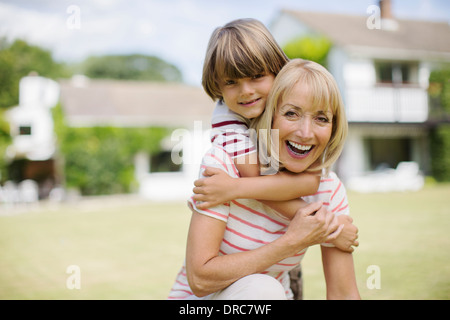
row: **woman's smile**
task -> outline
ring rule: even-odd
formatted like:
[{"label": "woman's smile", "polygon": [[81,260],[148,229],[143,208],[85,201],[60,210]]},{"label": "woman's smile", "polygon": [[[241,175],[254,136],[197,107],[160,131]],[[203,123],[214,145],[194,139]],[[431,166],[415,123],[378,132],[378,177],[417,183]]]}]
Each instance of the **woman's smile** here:
[{"label": "woman's smile", "polygon": [[292,157],[301,159],[307,157],[310,153],[314,147],[313,145],[306,145],[287,140],[285,143],[287,150]]}]

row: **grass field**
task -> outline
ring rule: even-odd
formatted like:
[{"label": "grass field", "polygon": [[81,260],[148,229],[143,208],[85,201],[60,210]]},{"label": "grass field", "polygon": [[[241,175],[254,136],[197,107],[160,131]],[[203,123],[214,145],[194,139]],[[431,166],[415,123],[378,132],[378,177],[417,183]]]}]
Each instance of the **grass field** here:
[{"label": "grass field", "polygon": [[[46,205],[19,211],[0,208],[0,299],[165,299],[184,257],[185,245],[190,213],[184,203],[152,203],[140,201],[132,197],[118,199],[106,198],[74,204]],[[360,231],[360,246],[354,253],[355,265],[359,289],[363,299],[450,299],[450,185],[436,185],[414,193],[374,194],[363,194],[349,193],[352,215]],[[317,246],[309,249],[303,263],[305,299],[325,299],[325,288],[319,250]],[[75,276],[66,270],[71,264],[79,267],[80,289],[69,289],[66,282]],[[374,276],[378,276],[380,288],[372,288]]]}]

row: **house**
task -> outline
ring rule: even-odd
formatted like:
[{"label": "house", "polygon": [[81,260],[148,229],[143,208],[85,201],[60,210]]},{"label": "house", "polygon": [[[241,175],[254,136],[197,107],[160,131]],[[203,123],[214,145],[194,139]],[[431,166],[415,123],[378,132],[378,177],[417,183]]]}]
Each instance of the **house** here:
[{"label": "house", "polygon": [[[70,80],[60,81],[61,93],[61,102],[68,125],[74,127],[105,126],[128,127],[150,127],[154,126],[171,128],[173,132],[162,141],[162,152],[152,155],[141,152],[135,155],[135,175],[139,185],[138,193],[145,198],[153,200],[185,200],[192,194],[193,182],[197,177],[202,156],[210,145],[210,119],[215,104],[204,92],[202,88],[180,84],[131,81],[103,80],[93,80],[79,75]],[[170,163],[174,165],[171,172],[167,172],[160,168],[157,163]]]},{"label": "house", "polygon": [[401,162],[415,162],[422,173],[428,174],[430,170],[428,135],[431,125],[440,120],[431,118],[427,91],[430,72],[450,62],[450,28],[448,22],[435,22],[395,19],[389,0],[383,0],[376,6],[369,6],[367,16],[361,16],[288,10],[281,11],[269,28],[282,47],[293,39],[305,36],[325,36],[333,43],[327,58],[327,67],[336,79],[342,93],[349,123],[349,135],[342,155],[335,169],[344,181],[348,181],[355,177],[360,177],[376,169],[385,168],[396,168]]},{"label": "house", "polygon": [[[56,140],[51,110],[60,100],[67,124],[72,127],[110,126],[121,127],[148,127],[155,126],[172,128],[173,132],[162,141],[160,154],[148,154],[141,152],[135,155],[135,177],[139,185],[138,193],[145,198],[153,200],[168,200],[187,199],[192,193],[193,182],[196,178],[202,156],[210,144],[209,132],[211,115],[215,104],[200,88],[188,86],[183,84],[89,79],[83,76],[76,76],[68,80],[55,81],[37,76],[23,77],[20,83],[20,97],[19,106],[11,108],[8,114],[13,140],[12,145],[8,148],[7,155],[11,162],[10,169],[16,172],[14,177],[16,181],[34,181],[39,184],[39,191],[41,199],[47,197],[52,189],[62,183],[62,173],[58,171],[59,165],[56,150]],[[171,172],[166,172],[157,165],[166,162],[174,163]],[[14,191],[9,181],[8,185],[11,196]],[[19,195],[20,186],[17,186],[14,194]]]},{"label": "house", "polygon": [[51,188],[58,180],[57,168],[54,157],[56,141],[51,110],[57,103],[59,99],[59,87],[58,82],[32,74],[30,76],[22,78],[19,84],[19,105],[9,109],[6,116],[10,124],[10,132],[12,139],[12,143],[6,150],[6,158],[10,163],[9,170],[11,179],[17,182],[9,181],[0,190],[0,201],[9,202],[30,202],[26,199],[35,199],[48,196]]}]

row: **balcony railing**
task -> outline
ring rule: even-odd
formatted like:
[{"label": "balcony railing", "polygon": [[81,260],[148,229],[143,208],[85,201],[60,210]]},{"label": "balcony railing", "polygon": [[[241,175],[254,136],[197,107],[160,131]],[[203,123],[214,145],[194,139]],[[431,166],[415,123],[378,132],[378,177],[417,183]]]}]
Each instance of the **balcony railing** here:
[{"label": "balcony railing", "polygon": [[405,85],[396,86],[383,84],[370,87],[362,87],[350,86],[346,88],[345,97],[346,111],[349,122],[402,122],[419,123],[427,121],[428,117],[428,96],[426,90],[417,86]]}]

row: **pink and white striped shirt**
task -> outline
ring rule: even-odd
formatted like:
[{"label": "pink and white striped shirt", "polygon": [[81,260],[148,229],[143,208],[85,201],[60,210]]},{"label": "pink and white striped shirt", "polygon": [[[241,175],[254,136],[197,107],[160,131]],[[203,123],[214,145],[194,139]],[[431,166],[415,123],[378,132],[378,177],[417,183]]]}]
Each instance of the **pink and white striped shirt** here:
[{"label": "pink and white striped shirt", "polygon": [[212,125],[211,142],[216,145],[223,147],[233,159],[242,156],[256,152],[255,143],[250,139],[248,127],[246,119],[230,110],[223,102],[218,102],[214,110],[212,117]]},{"label": "pink and white striped shirt", "polygon": [[[219,254],[223,255],[252,250],[274,241],[286,232],[289,221],[279,213],[258,201],[249,199],[239,199],[205,210],[197,209],[192,198],[188,202],[191,209],[210,217],[217,219],[227,224],[220,248]],[[345,188],[334,172],[330,173],[328,177],[322,178],[317,193],[303,199],[308,202],[321,201],[333,212],[337,215],[344,214],[349,214],[349,210]],[[231,177],[238,178],[239,174],[229,153],[222,147],[214,145],[203,158],[201,174],[207,166],[219,168],[228,173]],[[263,272],[279,280],[285,289],[288,299],[292,299],[288,272],[300,263],[306,251],[306,248],[293,256],[285,259],[273,265]],[[196,299],[189,286],[184,263],[169,294],[169,299]]]}]

